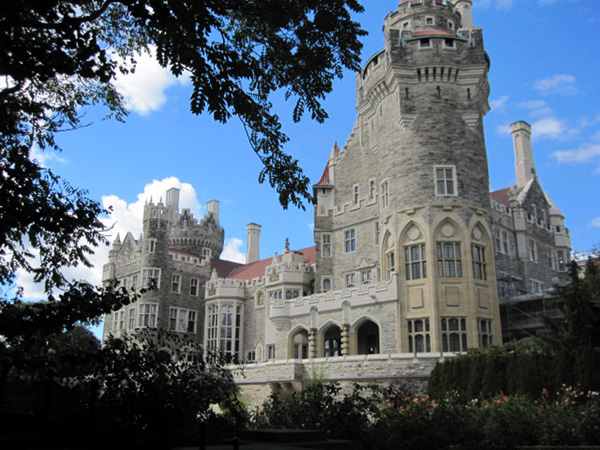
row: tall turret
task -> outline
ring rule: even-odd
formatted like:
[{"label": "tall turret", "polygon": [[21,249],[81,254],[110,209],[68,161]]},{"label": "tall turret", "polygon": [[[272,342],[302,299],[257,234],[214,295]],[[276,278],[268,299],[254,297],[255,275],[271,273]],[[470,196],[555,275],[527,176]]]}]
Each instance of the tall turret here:
[{"label": "tall turret", "polygon": [[[470,0],[401,0],[396,11],[387,15],[384,24],[384,48],[370,58],[356,77],[358,118],[351,135],[335,160],[335,180],[331,176],[331,156],[322,178],[316,186],[315,235],[317,246],[316,291],[347,289],[372,279],[371,273],[379,274],[380,282],[398,283],[398,351],[460,351],[488,344],[488,333],[501,340],[492,246],[488,167],[482,117],[489,111],[488,57],[484,48],[482,30],[473,26]],[[487,329],[485,339],[481,341],[477,329]],[[428,327],[427,331],[415,332],[415,327]]]},{"label": "tall turret", "polygon": [[519,121],[510,125],[510,127],[513,138],[515,158],[515,168],[517,179],[517,186],[521,188],[525,187],[529,181],[536,177],[536,171],[531,141],[531,127],[526,121]]}]

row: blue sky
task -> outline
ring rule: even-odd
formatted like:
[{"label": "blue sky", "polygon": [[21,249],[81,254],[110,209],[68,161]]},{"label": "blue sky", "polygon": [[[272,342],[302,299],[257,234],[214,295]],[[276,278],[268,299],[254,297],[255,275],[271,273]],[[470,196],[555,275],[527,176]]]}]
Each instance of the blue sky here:
[{"label": "blue sky", "polygon": [[[221,223],[225,229],[227,259],[244,258],[247,222],[262,224],[261,257],[265,258],[283,249],[286,236],[294,249],[313,245],[312,209],[283,211],[273,189],[257,183],[260,163],[251,150],[239,122],[235,119],[226,125],[217,124],[207,116],[193,116],[189,111],[190,87],[186,80],[177,80],[155,65],[149,56],[142,59],[135,75],[118,81],[121,91],[128,97],[131,111],[125,124],[102,119],[102,110],[96,108],[85,112],[89,127],[60,135],[58,140],[64,151],[58,154],[43,153],[38,158],[77,187],[88,189],[90,197],[114,207],[115,213],[106,222],[114,225],[114,232],[132,231],[136,237],[140,234],[142,204],[152,195],[155,201],[167,189],[174,186],[182,188],[181,206],[191,208],[196,215],[204,214],[206,202],[215,199],[221,201]],[[572,235],[573,250],[586,251],[600,243],[600,91],[597,74],[600,45],[597,29],[600,19],[597,0],[475,0],[474,23],[484,29],[485,44],[491,59],[491,110],[485,118],[486,136],[492,191],[515,183],[513,147],[507,125],[518,120],[525,120],[533,125],[534,155],[542,185],[565,216]],[[351,132],[356,115],[354,74],[348,72],[325,102],[330,118],[322,126],[306,118],[297,125],[291,122],[291,103],[276,102],[290,141],[285,149],[297,158],[313,183],[318,181],[335,140],[342,146]],[[356,17],[370,34],[364,39],[363,62],[382,48],[384,16],[397,7],[398,0],[377,0],[365,3],[366,12]],[[96,269],[74,269],[69,271],[73,276],[99,282],[102,265],[107,258],[107,248],[101,248],[93,259]],[[25,286],[25,297],[37,297],[40,291],[23,275],[18,282]]]}]

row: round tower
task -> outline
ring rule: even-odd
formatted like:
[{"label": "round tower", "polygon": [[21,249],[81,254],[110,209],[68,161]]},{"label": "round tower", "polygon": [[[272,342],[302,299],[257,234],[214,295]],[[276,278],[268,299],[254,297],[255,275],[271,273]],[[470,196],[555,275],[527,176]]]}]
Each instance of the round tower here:
[{"label": "round tower", "polygon": [[[325,281],[335,289],[344,289],[348,280],[357,279],[363,266],[370,264],[378,265],[380,282],[397,282],[399,295],[396,326],[397,352],[426,352],[460,351],[501,341],[492,244],[488,169],[482,117],[489,111],[489,86],[487,78],[490,62],[484,48],[482,29],[473,27],[470,0],[401,0],[396,11],[387,15],[384,25],[384,49],[370,58],[357,76],[357,123],[343,150],[335,159],[335,183],[316,185],[315,236],[317,243],[317,284]],[[333,197],[336,205],[329,207],[325,201]]]}]

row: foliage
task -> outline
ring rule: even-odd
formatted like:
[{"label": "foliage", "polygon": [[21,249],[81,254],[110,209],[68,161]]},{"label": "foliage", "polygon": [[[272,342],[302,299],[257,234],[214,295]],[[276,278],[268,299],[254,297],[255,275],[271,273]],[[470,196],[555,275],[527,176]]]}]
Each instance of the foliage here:
[{"label": "foliage", "polygon": [[[8,379],[3,409],[15,412],[39,415],[94,427],[131,440],[167,447],[174,436],[186,443],[197,442],[200,419],[209,425],[209,436],[215,436],[214,428],[228,426],[230,433],[241,427],[245,419],[244,410],[236,399],[237,391],[231,374],[225,367],[225,358],[219,354],[205,354],[199,345],[186,337],[153,330],[141,330],[138,334],[120,339],[109,339],[102,347],[89,331],[76,327],[73,331],[47,336],[47,342],[39,342],[33,345],[24,342],[19,346],[12,347],[13,364]],[[220,403],[225,413],[216,415],[210,407]]]},{"label": "foliage", "polygon": [[540,345],[553,351],[589,346],[593,348],[600,348],[600,266],[597,259],[589,258],[582,272],[575,261],[571,262],[569,268],[569,280],[567,284],[555,286],[555,293],[557,297],[556,304],[561,313],[561,318],[545,318],[544,322],[549,331],[539,336]]},{"label": "foliage", "polygon": [[[307,394],[300,392],[288,397],[272,396],[254,422],[255,427],[271,427],[276,423],[288,427],[300,424],[299,428],[311,423],[312,427],[329,432],[330,436],[353,440],[363,449],[377,448],[383,450],[436,448],[473,450],[483,448],[494,450],[509,449],[524,445],[600,445],[600,396],[594,391],[584,392],[564,385],[554,396],[545,389],[539,401],[522,396],[502,395],[465,400],[457,393],[451,392],[436,401],[428,396],[410,394],[406,389],[394,387],[355,387],[352,392],[342,396],[339,385],[321,385],[309,384]],[[322,415],[321,406],[336,415],[336,420],[331,423]],[[316,414],[321,418],[313,422],[311,417]]]},{"label": "foliage", "polygon": [[251,146],[264,164],[258,181],[267,181],[277,190],[281,204],[301,206],[304,200],[310,200],[308,180],[294,159],[282,150],[288,138],[282,131],[279,117],[274,113],[270,98],[275,91],[283,90],[287,99],[294,98],[293,120],[299,122],[305,111],[320,123],[328,116],[320,102],[332,89],[333,79],[341,77],[344,68],[358,71],[361,45],[359,37],[365,33],[349,14],[364,10],[357,0],[334,0],[326,2],[315,0],[235,0],[168,2],[149,0],[50,0],[43,2],[17,0],[5,5],[0,14],[0,75],[6,79],[6,86],[0,89],[0,134],[3,138],[20,136],[27,149],[35,142],[41,147],[54,144],[54,132],[79,126],[78,106],[102,102],[120,120],[125,114],[121,99],[111,83],[117,72],[135,70],[135,53],[155,48],[158,62],[177,76],[189,73],[192,83],[190,109],[195,114],[210,113],[216,121],[226,122],[236,115],[246,128]]},{"label": "foliage", "polygon": [[210,405],[235,401],[237,392],[232,375],[224,366],[224,358],[215,354],[204,355],[201,347],[190,339],[155,330],[144,330],[134,337],[108,340],[100,351],[100,356],[91,377],[97,385],[99,396],[96,408],[96,417],[111,429],[120,429],[128,436],[149,442],[163,442],[177,430],[197,430],[198,419],[210,415]]}]

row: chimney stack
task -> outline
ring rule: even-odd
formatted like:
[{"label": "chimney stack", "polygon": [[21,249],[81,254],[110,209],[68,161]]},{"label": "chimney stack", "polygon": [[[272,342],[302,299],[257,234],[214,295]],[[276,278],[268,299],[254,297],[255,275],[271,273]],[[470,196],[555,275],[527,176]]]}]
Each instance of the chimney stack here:
[{"label": "chimney stack", "polygon": [[219,225],[219,221],[220,205],[219,201],[213,200],[212,200],[207,203],[207,215],[208,215],[212,216],[215,221],[216,224]]},{"label": "chimney stack", "polygon": [[515,168],[517,179],[517,183],[518,187],[522,188],[532,179],[536,176],[536,172],[531,143],[531,127],[526,121],[519,121],[510,125],[510,127],[513,138],[515,157]]},{"label": "chimney stack", "polygon": [[258,261],[260,258],[260,240],[261,226],[252,222],[247,225],[247,245],[246,260],[246,264],[252,263]]}]

